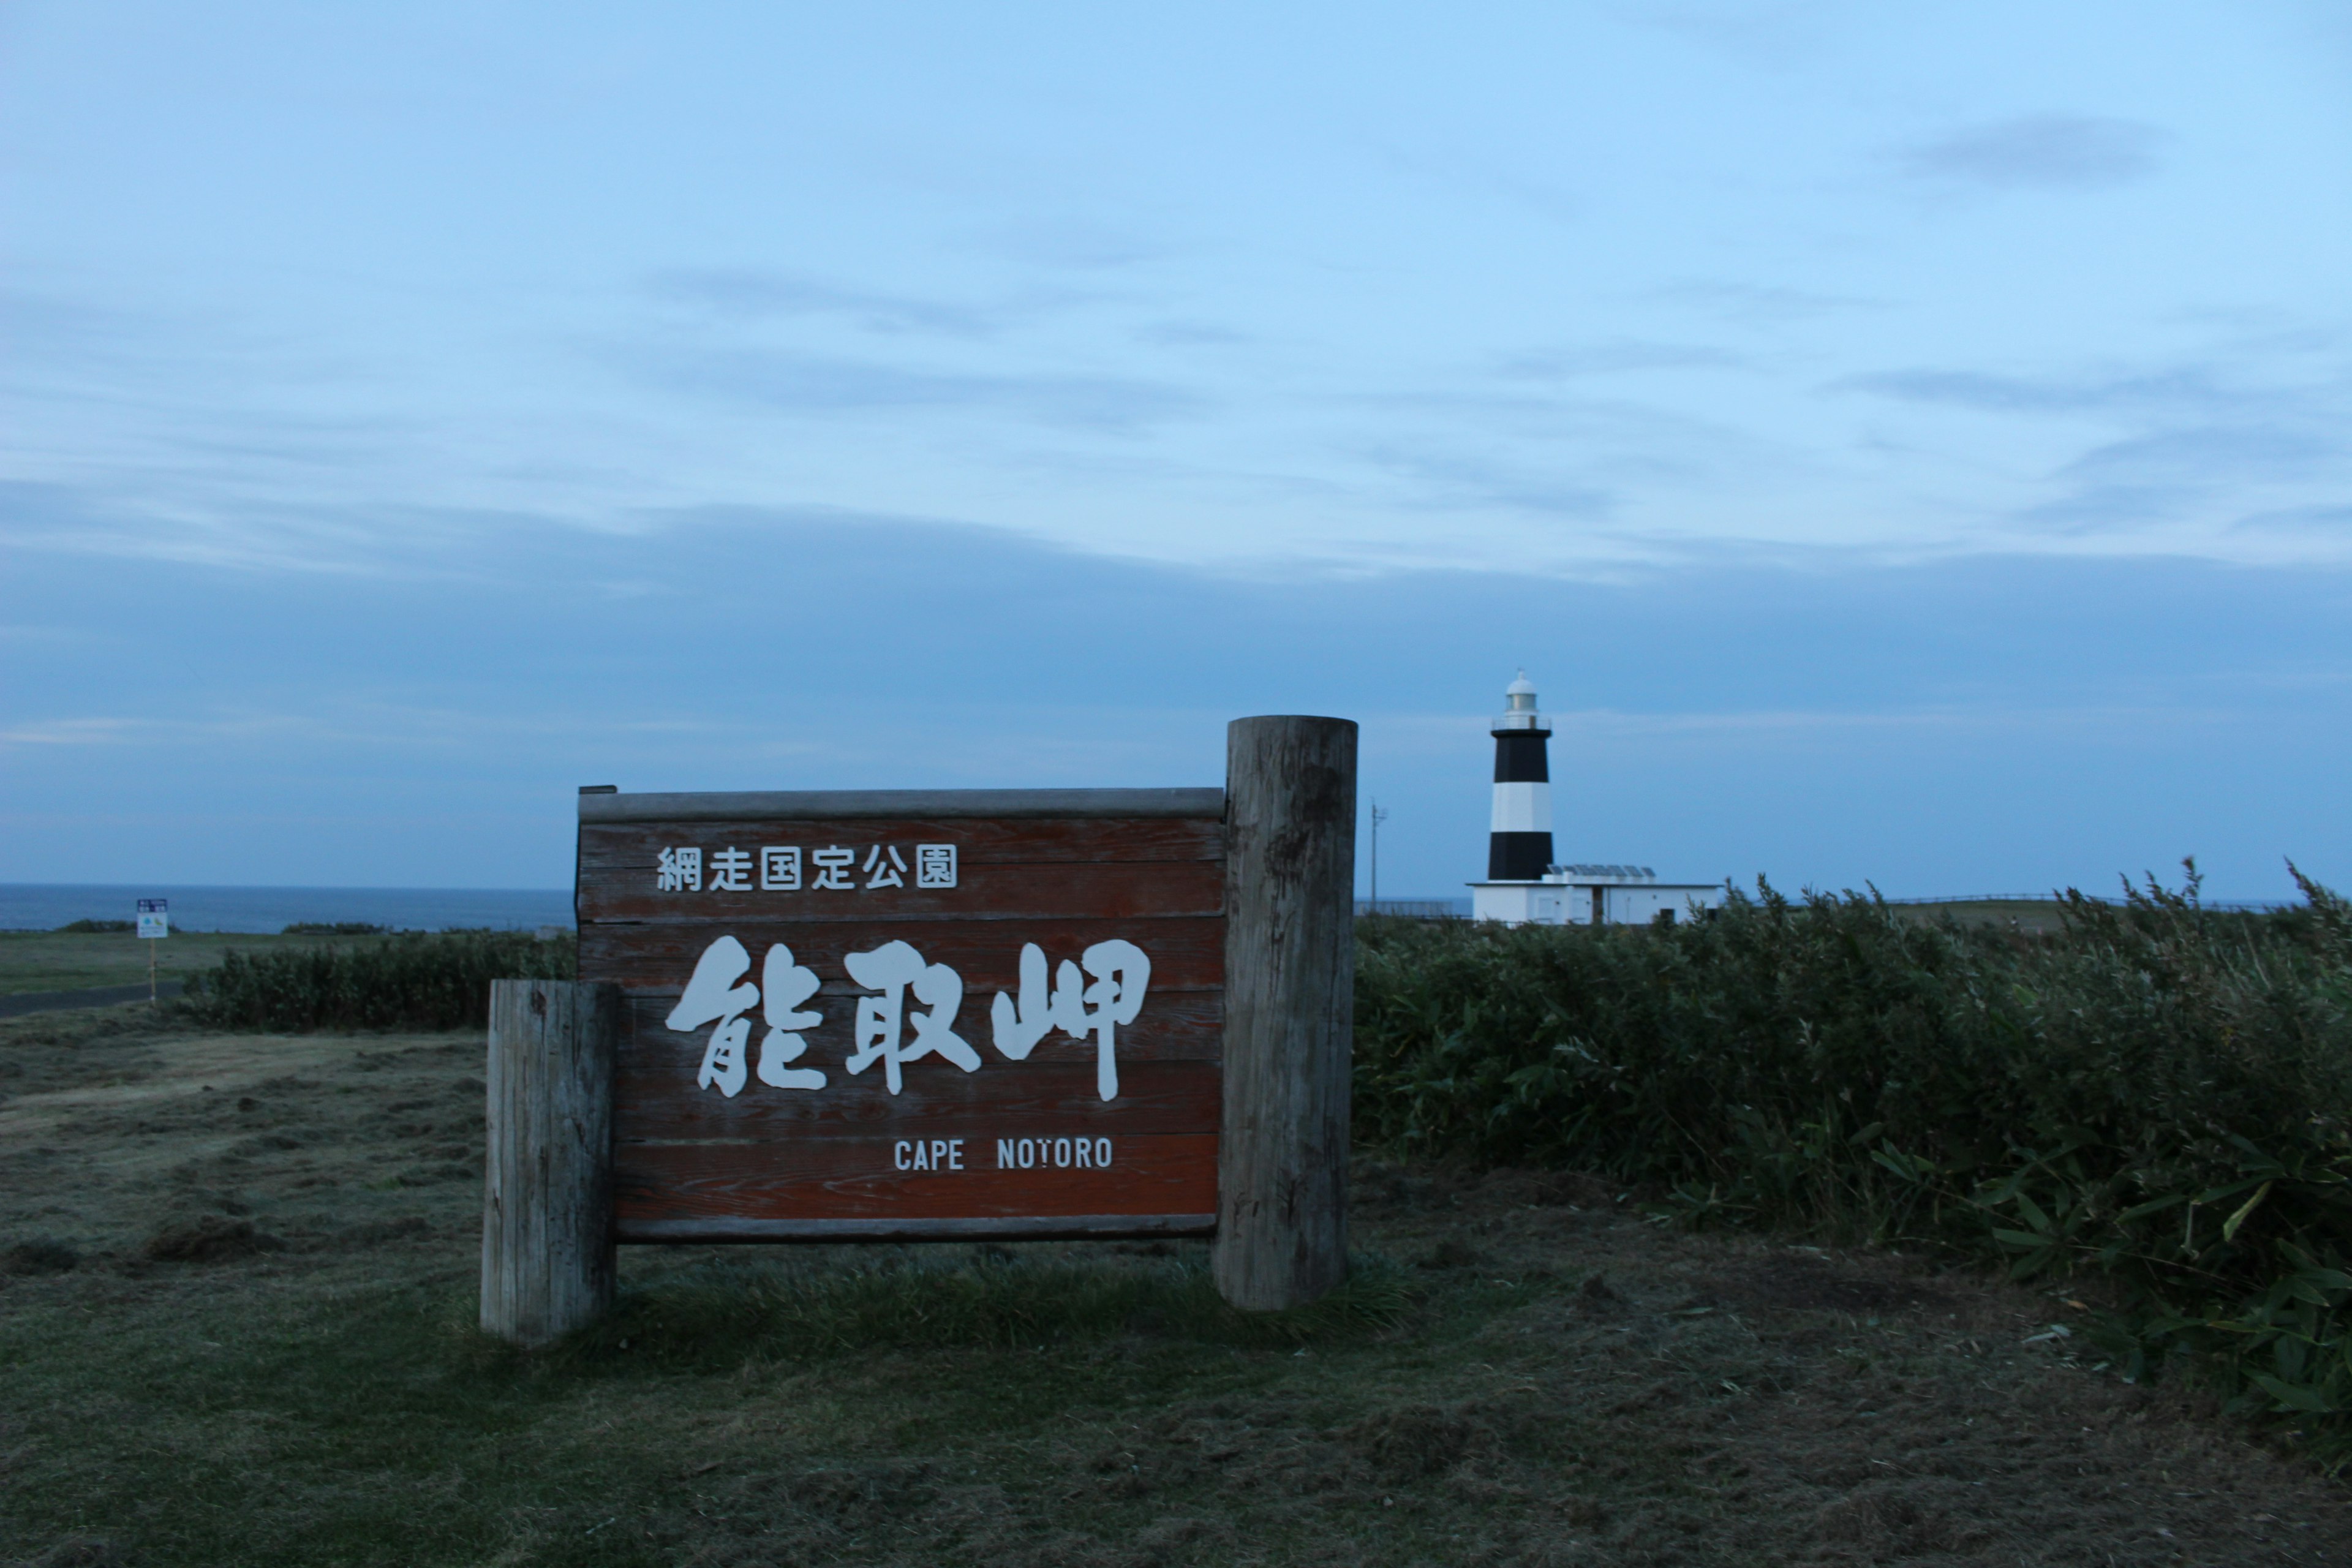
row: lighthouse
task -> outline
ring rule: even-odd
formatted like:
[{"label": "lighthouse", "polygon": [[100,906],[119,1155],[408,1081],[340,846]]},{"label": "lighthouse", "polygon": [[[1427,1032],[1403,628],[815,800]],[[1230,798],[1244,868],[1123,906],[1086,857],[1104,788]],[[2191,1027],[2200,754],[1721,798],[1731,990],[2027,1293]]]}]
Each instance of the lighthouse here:
[{"label": "lighthouse", "polygon": [[1537,691],[1522,668],[1506,691],[1507,710],[1493,720],[1491,729],[1495,742],[1495,766],[1487,880],[1491,882],[1533,882],[1542,880],[1552,867],[1553,847],[1548,758],[1550,718],[1537,711]]},{"label": "lighthouse", "polygon": [[1537,691],[1523,669],[1506,690],[1507,708],[1492,721],[1495,761],[1487,877],[1471,884],[1474,919],[1507,924],[1591,925],[1643,923],[1699,914],[1720,904],[1723,889],[1719,885],[1664,883],[1649,867],[1621,864],[1554,864],[1548,754],[1551,719],[1537,711]]}]

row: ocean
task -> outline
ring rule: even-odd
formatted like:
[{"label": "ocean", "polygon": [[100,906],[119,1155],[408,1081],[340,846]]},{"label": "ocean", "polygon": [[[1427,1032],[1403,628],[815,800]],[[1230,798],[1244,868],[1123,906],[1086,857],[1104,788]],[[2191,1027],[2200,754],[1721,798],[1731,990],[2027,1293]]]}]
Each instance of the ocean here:
[{"label": "ocean", "polygon": [[52,930],[79,919],[134,919],[142,898],[166,898],[173,927],[185,931],[276,932],[293,923],[364,922],[401,930],[572,928],[572,889],[486,889],[0,884],[0,930]]}]

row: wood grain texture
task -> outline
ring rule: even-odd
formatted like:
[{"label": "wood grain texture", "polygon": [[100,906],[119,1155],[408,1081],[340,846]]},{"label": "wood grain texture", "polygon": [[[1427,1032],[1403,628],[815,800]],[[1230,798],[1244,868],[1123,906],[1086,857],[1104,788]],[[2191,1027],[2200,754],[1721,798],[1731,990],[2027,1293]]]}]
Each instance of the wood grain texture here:
[{"label": "wood grain texture", "polygon": [[1353,884],[1357,725],[1337,719],[1277,715],[1236,721],[1228,731],[1226,1030],[1218,1229],[1212,1270],[1226,1300],[1246,1310],[1276,1310],[1314,1300],[1345,1279],[1353,972]]},{"label": "wood grain texture", "polygon": [[[717,1240],[971,1234],[995,1225],[1015,1235],[1203,1234],[1213,1227],[1223,1027],[1224,827],[1191,791],[1188,816],[974,817],[940,810],[940,796],[925,795],[931,816],[753,820],[717,810],[667,821],[595,817],[583,796],[579,887],[581,973],[624,989],[623,1024],[614,1065],[617,1236],[624,1240]],[[792,1068],[824,1073],[821,1089],[782,1089],[749,1075],[735,1096],[698,1080],[714,1025],[672,1031],[667,1021],[702,954],[722,935],[743,944],[756,985],[769,948],[782,943],[820,984],[799,1010],[820,1015]],[[1018,1060],[997,1049],[990,1010],[998,992],[1019,997],[1024,945],[1036,944],[1051,970],[1112,939],[1136,943],[1151,960],[1140,1012],[1114,1031],[1118,1096],[1100,1098],[1097,1041],[1055,1029]],[[964,993],[950,1026],[981,1059],[972,1072],[934,1055],[905,1063],[898,1094],[888,1093],[879,1064],[850,1075],[860,1004],[877,995],[850,977],[845,960],[895,940],[956,971]],[[901,887],[815,889],[811,848],[838,844],[865,854],[873,844],[897,845],[910,868]],[[1111,1168],[995,1170],[997,1139],[1110,1141]],[[890,1162],[900,1142],[958,1140],[987,1170],[899,1170]],[[803,889],[759,890],[756,852],[779,843],[803,849]],[[662,849],[701,848],[707,886],[669,892],[656,887]],[[915,888],[915,845],[955,844],[958,887]],[[751,889],[719,891],[708,886],[717,850],[736,847],[754,857]],[[754,1002],[745,1058],[754,1061],[766,1026]]]},{"label": "wood grain texture", "polygon": [[1143,1215],[1000,1215],[971,1218],[896,1215],[850,1219],[730,1215],[673,1219],[630,1218],[621,1239],[634,1243],[834,1242],[964,1239],[1108,1239],[1158,1237],[1207,1237],[1213,1234],[1217,1215],[1212,1211],[1196,1214]]},{"label": "wood grain texture", "polygon": [[1213,860],[1172,863],[1023,866],[964,865],[958,889],[831,889],[658,892],[651,866],[625,869],[632,886],[599,883],[596,902],[585,911],[593,920],[631,922],[705,921],[715,919],[753,919],[786,922],[855,923],[925,918],[996,921],[1026,918],[1129,919],[1142,917],[1216,916],[1223,907],[1223,870]]},{"label": "wood grain texture", "polygon": [[1215,1132],[1222,1110],[1219,1066],[1213,1061],[1122,1062],[1118,1100],[1107,1103],[1098,1098],[1094,1060],[1032,1060],[968,1074],[928,1062],[908,1068],[904,1090],[893,1097],[876,1079],[876,1072],[832,1080],[823,1091],[782,1091],[754,1083],[732,1099],[695,1086],[694,1069],[701,1054],[698,1041],[693,1061],[627,1064],[615,1075],[615,1142],[716,1139],[787,1141],[882,1137]]},{"label": "wood grain texture", "polygon": [[488,1120],[479,1325],[488,1333],[527,1347],[541,1345],[580,1327],[609,1308],[614,1294],[612,1084],[622,999],[614,986],[553,981],[499,980],[492,983],[487,1069]]},{"label": "wood grain texture", "polygon": [[[748,1143],[639,1143],[620,1146],[615,1165],[616,1235],[631,1241],[658,1224],[675,1238],[684,1226],[730,1219],[911,1221],[1126,1215],[1135,1217],[1215,1213],[1218,1140],[1215,1133],[1110,1135],[1111,1164],[1108,1170],[1064,1168],[998,1169],[994,1140],[964,1142],[961,1170],[909,1173],[897,1168],[898,1138]],[[709,1227],[714,1239],[728,1228],[718,1223]]]},{"label": "wood grain texture", "polygon": [[[1123,1070],[1129,1063],[1175,1060],[1217,1061],[1221,1058],[1223,1034],[1222,992],[1217,989],[1161,991],[1155,982],[1141,1016],[1115,1034],[1116,1057]],[[709,1030],[672,1031],[665,1022],[677,997],[673,988],[638,992],[628,998],[619,1058],[620,1071],[668,1071],[682,1060],[688,1068],[698,1068]],[[801,1032],[809,1044],[810,1063],[843,1062],[852,1051],[857,992],[845,984],[828,987],[803,1005],[822,1015],[823,1023]],[[968,994],[954,1021],[955,1031],[982,1057],[983,1073],[1026,1065],[1011,1061],[993,1046],[990,993]],[[1025,1063],[1093,1062],[1094,1045],[1056,1031],[1037,1044]],[[929,1074],[930,1060],[907,1069]],[[761,950],[747,942],[747,947],[756,957]],[[960,1069],[943,1065],[942,1070],[954,1076]]]},{"label": "wood grain texture", "polygon": [[833,996],[859,994],[842,965],[847,952],[872,950],[895,938],[910,942],[928,960],[954,967],[964,981],[967,1007],[983,1020],[994,993],[1017,991],[1021,950],[1026,942],[1039,945],[1050,963],[1076,958],[1091,944],[1115,937],[1135,942],[1150,954],[1152,994],[1222,989],[1225,952],[1222,915],[1171,919],[992,921],[870,918],[855,921],[791,923],[756,920],[647,923],[582,922],[579,935],[582,972],[620,984],[632,994],[679,994],[700,952],[719,934],[734,934],[760,963],[772,942],[791,946],[796,960],[815,971]]}]

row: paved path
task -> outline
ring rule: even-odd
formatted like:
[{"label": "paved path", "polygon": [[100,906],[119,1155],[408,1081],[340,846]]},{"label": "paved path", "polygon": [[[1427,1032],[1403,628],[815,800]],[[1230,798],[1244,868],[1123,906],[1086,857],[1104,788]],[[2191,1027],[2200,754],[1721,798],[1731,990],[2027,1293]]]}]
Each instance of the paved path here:
[{"label": "paved path", "polygon": [[[134,984],[75,990],[28,993],[0,996],[0,1018],[46,1011],[110,1005],[148,999],[149,988],[145,982]],[[161,981],[155,988],[158,998],[176,997],[184,989],[184,981]]]}]

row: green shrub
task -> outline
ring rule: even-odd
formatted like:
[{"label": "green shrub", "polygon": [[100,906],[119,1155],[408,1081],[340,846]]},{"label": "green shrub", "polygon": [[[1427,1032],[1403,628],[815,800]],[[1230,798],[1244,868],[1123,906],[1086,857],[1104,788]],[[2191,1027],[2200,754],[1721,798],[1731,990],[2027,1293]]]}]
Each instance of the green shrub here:
[{"label": "green shrub", "polygon": [[457,931],[436,933],[408,933],[356,945],[280,949],[253,953],[230,950],[216,967],[190,978],[180,1005],[199,1022],[216,1027],[277,1032],[385,1029],[452,1029],[486,1024],[490,981],[500,978],[572,978],[576,972],[576,942],[569,934],[544,942],[522,931]]},{"label": "green shrub", "polygon": [[2201,909],[2193,864],[2182,893],[2150,885],[2118,905],[2067,894],[2064,931],[2048,937],[1906,920],[1874,896],[1736,896],[1710,920],[1658,928],[1517,928],[1365,920],[1358,953],[1356,1118],[1360,1135],[1411,1150],[1603,1171],[1663,1194],[1661,1209],[1687,1218],[1792,1227],[1833,1238],[1924,1241],[2002,1258],[2018,1277],[2081,1268],[2110,1275],[2123,1304],[2096,1331],[2128,1375],[2192,1353],[2250,1408],[2292,1415],[2342,1453],[2352,1446],[2352,908],[2296,873],[2307,903],[2273,917]]},{"label": "green shrub", "polygon": [[127,933],[136,929],[134,922],[131,920],[82,918],[67,923],[56,929],[58,933],[96,934]]},{"label": "green shrub", "polygon": [[385,934],[392,929],[383,924],[356,921],[298,921],[284,926],[280,934],[294,935],[359,936]]}]

